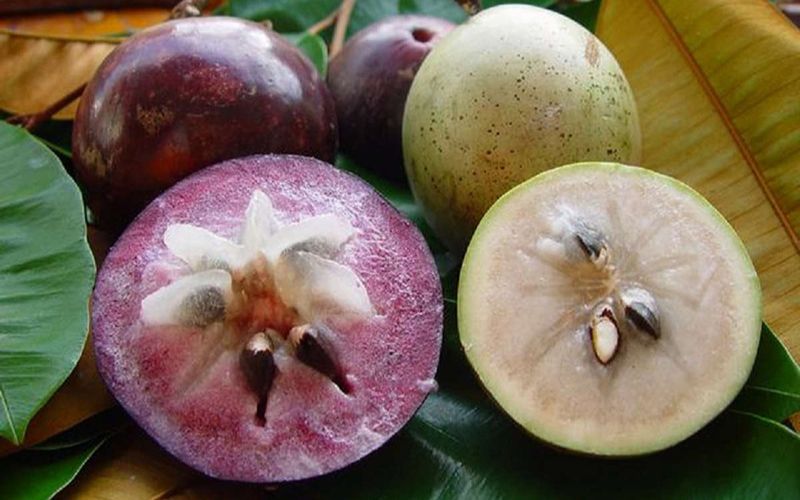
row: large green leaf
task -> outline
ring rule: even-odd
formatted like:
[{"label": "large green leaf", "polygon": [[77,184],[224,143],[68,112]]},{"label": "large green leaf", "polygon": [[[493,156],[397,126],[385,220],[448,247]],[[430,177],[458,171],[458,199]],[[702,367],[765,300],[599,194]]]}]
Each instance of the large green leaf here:
[{"label": "large green leaf", "polygon": [[732,405],[734,409],[762,416],[777,421],[782,421],[800,410],[800,368],[783,345],[766,324],[763,327],[756,363],[745,387]]},{"label": "large green leaf", "polygon": [[83,207],[79,191],[52,152],[21,129],[0,122],[0,436],[18,444],[22,441],[29,421],[70,373],[79,358],[88,330],[88,299],[94,277],[94,262],[86,240]]},{"label": "large green leaf", "polygon": [[[288,497],[305,497],[318,490],[333,498],[726,498],[793,498],[800,489],[800,437],[785,427],[768,419],[745,412],[729,410],[698,434],[670,450],[645,457],[620,460],[602,460],[565,454],[537,442],[498,410],[478,386],[458,345],[454,309],[448,305],[446,332],[439,375],[440,391],[431,395],[409,425],[386,446],[367,459],[339,473],[280,491]],[[755,373],[769,368],[760,366]]]},{"label": "large green leaf", "polygon": [[102,444],[108,439],[109,435],[105,434],[72,447],[51,451],[25,451],[7,458],[0,460],[0,471],[2,471],[2,480],[0,480],[0,498],[7,500],[34,500],[51,498],[68,485]]}]

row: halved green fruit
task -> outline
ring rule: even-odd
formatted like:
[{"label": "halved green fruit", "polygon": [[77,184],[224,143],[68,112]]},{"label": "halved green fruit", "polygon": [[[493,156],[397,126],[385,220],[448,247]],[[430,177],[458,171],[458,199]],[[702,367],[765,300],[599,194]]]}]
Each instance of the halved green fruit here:
[{"label": "halved green fruit", "polygon": [[690,436],[719,414],[741,389],[751,371],[758,345],[761,320],[761,296],[758,278],[743,244],[726,220],[700,195],[677,180],[644,169],[609,163],[578,163],[543,173],[511,190],[494,204],[480,223],[468,249],[461,272],[458,299],[458,321],[461,342],[469,360],[487,390],[512,418],[534,435],[557,446],[593,455],[636,455],[666,448]]}]

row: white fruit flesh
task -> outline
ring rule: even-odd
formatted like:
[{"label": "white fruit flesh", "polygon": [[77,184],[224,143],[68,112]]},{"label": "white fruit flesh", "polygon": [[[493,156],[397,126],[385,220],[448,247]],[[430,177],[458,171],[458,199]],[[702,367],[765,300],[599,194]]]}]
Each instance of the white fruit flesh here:
[{"label": "white fruit flesh", "polygon": [[[280,227],[274,217],[271,202],[263,192],[255,190],[243,219],[239,242],[233,242],[202,228],[186,224],[172,224],[165,231],[164,242],[173,254],[185,262],[193,272],[147,296],[142,302],[142,321],[149,325],[196,324],[192,314],[204,311],[187,311],[187,304],[196,305],[203,290],[213,289],[224,299],[227,318],[219,316],[218,321],[230,319],[231,296],[246,297],[231,309],[255,312],[260,296],[274,296],[273,301],[290,309],[300,323],[319,321],[333,314],[341,315],[370,316],[375,314],[363,284],[351,269],[330,259],[356,232],[346,221],[329,214],[314,217]],[[244,294],[233,292],[232,275],[251,286],[244,286]]]},{"label": "white fruit flesh", "polygon": [[[539,438],[565,448],[596,455],[633,455],[663,449],[693,434],[726,407],[743,385],[754,362],[760,331],[760,290],[755,270],[739,238],[718,212],[699,195],[676,180],[642,169],[613,164],[589,163],[563,167],[541,175],[510,191],[491,208],[476,231],[463,265],[459,288],[458,315],[460,338],[471,364],[493,397],[519,423]],[[659,317],[659,336],[643,332],[619,318],[618,351],[607,364],[601,363],[589,329],[596,306],[610,299],[621,303],[630,296],[629,289],[645,290],[656,301]],[[590,262],[577,243],[575,228],[585,223],[604,236],[608,251]],[[603,357],[609,352],[600,336]]]}]

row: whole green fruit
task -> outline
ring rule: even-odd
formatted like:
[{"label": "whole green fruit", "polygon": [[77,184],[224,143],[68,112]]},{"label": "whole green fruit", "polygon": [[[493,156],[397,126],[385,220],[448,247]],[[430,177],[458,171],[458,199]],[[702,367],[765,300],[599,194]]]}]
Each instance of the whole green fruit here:
[{"label": "whole green fruit", "polygon": [[640,161],[641,138],[634,97],[625,76],[613,56],[594,35],[570,19],[552,11],[524,5],[504,5],[485,10],[451,32],[429,53],[413,82],[404,112],[403,145],[406,171],[415,196],[432,228],[451,250],[462,253],[479,221],[494,201],[511,188],[538,173],[560,165],[582,161],[613,161],[636,164]]}]

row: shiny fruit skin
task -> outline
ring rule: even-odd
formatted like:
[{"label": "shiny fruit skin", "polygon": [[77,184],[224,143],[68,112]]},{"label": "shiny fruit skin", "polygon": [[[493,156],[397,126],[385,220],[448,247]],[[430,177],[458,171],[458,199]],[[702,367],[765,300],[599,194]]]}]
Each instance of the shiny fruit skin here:
[{"label": "shiny fruit skin", "polygon": [[152,199],[180,179],[199,169],[223,160],[255,153],[290,153],[316,157],[330,162],[335,157],[337,134],[334,106],[327,87],[309,61],[292,45],[277,34],[256,23],[225,17],[205,17],[170,21],[141,32],[120,45],[104,62],[88,86],[80,102],[73,131],[73,155],[78,179],[87,192],[89,205],[101,226],[119,230]]},{"label": "shiny fruit skin", "polygon": [[565,164],[582,161],[614,161],[633,164],[640,162],[641,136],[633,94],[616,60],[594,35],[570,19],[550,10],[524,5],[502,5],[482,11],[446,36],[425,59],[411,86],[404,115],[403,142],[405,164],[411,188],[427,220],[441,240],[454,252],[462,253],[484,212],[506,191],[538,173]]},{"label": "shiny fruit skin", "polygon": [[331,60],[327,80],[336,105],[342,150],[363,166],[392,179],[404,179],[401,133],[403,112],[409,89],[420,64],[437,42],[455,26],[448,21],[430,16],[405,15],[388,17],[363,29],[347,42],[340,53]]}]

